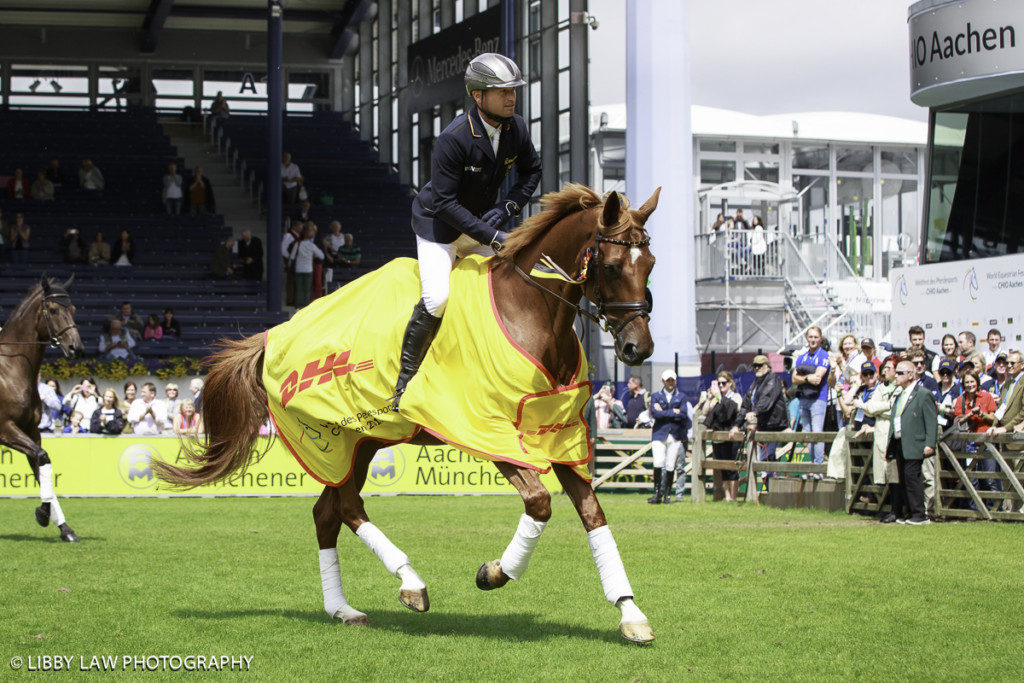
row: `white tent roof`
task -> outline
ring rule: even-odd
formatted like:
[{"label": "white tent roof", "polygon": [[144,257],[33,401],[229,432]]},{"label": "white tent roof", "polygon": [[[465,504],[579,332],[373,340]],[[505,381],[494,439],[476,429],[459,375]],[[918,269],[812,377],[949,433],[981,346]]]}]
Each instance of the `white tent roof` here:
[{"label": "white tent roof", "polygon": [[[927,122],[888,116],[855,112],[822,111],[761,116],[693,104],[691,108],[691,125],[694,136],[739,137],[821,140],[872,143],[925,145],[927,141]],[[626,128],[626,104],[620,103],[591,107],[591,130],[598,130],[602,113],[607,113],[607,128],[622,130]]]}]

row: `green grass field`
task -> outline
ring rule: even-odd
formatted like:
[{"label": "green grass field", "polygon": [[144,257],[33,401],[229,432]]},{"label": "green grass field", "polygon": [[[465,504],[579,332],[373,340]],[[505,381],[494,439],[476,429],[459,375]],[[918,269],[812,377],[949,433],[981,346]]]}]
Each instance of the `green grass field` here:
[{"label": "green grass field", "polygon": [[[503,679],[664,680],[684,678],[837,679],[883,677],[910,680],[1020,680],[1024,674],[1023,527],[1009,524],[880,525],[844,514],[723,504],[649,506],[637,495],[607,495],[602,498],[639,603],[650,619],[658,640],[644,648],[620,640],[616,610],[605,601],[581,526],[567,499],[561,497],[524,578],[487,594],[473,585],[477,565],[499,556],[513,533],[522,504],[513,497],[402,497],[369,499],[370,518],[409,555],[430,588],[431,612],[416,614],[398,604],[398,583],[347,529],[338,545],[348,601],[371,617],[370,627],[348,627],[330,621],[323,611],[310,499],[65,499],[69,521],[84,540],[78,545],[59,544],[53,528],[40,529],[32,519],[33,500],[0,500],[0,554],[3,570],[0,610],[0,679],[13,680],[34,674],[9,669],[10,658],[45,655],[100,655],[221,654],[253,656],[250,676],[317,679]],[[158,672],[147,677],[177,677],[186,673]]]}]

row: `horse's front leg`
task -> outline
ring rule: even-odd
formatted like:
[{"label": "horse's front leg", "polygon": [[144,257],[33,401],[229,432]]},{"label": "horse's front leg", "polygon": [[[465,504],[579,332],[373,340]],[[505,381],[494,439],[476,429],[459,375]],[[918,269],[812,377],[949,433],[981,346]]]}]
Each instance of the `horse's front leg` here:
[{"label": "horse's front leg", "polygon": [[519,579],[525,572],[535,547],[544,528],[551,515],[550,495],[535,471],[499,461],[494,463],[498,469],[518,491],[524,502],[525,512],[521,517],[513,538],[500,559],[484,563],[478,570],[475,583],[481,590],[491,590],[503,586],[511,579]]},{"label": "horse's front leg", "polygon": [[620,630],[625,639],[639,643],[647,643],[655,638],[647,618],[634,602],[634,595],[626,574],[621,558],[602,509],[590,484],[577,475],[569,466],[553,465],[557,476],[564,489],[572,501],[582,521],[606,598],[621,611]]},{"label": "horse's front leg", "polygon": [[80,539],[68,524],[54,490],[52,467],[48,454],[42,447],[39,431],[34,428],[28,433],[23,432],[9,422],[0,432],[0,442],[24,453],[40,487],[41,504],[35,509],[35,517],[38,524],[43,527],[48,526],[51,520],[58,526],[61,540],[67,542],[78,542]]}]

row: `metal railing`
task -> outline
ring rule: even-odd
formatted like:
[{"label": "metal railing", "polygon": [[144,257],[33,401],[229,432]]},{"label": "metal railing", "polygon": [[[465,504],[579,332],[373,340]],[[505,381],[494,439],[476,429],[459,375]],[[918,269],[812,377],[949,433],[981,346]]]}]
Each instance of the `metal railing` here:
[{"label": "metal railing", "polygon": [[783,259],[780,249],[780,232],[776,230],[724,230],[696,235],[696,276],[697,280],[723,278],[732,280],[751,279],[781,279]]},{"label": "metal railing", "polygon": [[699,281],[724,283],[724,301],[720,304],[732,310],[742,310],[753,305],[736,303],[730,293],[731,284],[753,281],[777,282],[782,284],[782,294],[786,303],[785,330],[779,351],[802,345],[807,328],[812,325],[820,326],[824,333],[833,335],[850,332],[860,336],[883,337],[889,332],[889,312],[879,309],[878,302],[870,296],[834,240],[824,234],[792,236],[780,230],[723,230],[695,235],[696,277]]}]

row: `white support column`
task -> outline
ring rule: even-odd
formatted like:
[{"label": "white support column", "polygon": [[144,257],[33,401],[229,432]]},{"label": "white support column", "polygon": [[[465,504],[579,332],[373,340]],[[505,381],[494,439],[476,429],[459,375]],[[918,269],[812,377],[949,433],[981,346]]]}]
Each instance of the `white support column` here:
[{"label": "white support column", "polygon": [[659,261],[652,274],[651,287],[656,305],[650,324],[655,347],[651,360],[657,367],[672,363],[678,351],[681,365],[694,364],[683,372],[688,375],[699,361],[696,339],[694,237],[695,184],[693,177],[693,144],[690,117],[690,82],[688,48],[688,0],[628,0],[626,15],[627,61],[627,131],[626,136],[627,194],[635,209],[660,185],[663,189],[658,208],[648,224],[652,238],[651,249]]}]

